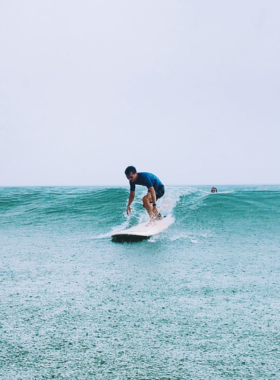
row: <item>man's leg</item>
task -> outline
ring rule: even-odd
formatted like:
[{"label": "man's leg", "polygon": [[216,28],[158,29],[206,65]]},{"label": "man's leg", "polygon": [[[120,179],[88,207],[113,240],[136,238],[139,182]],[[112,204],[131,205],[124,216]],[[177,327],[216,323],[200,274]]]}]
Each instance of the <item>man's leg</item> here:
[{"label": "man's leg", "polygon": [[155,217],[153,213],[152,200],[151,194],[149,193],[143,197],[142,200],[143,201],[143,205],[147,211],[150,217]]}]

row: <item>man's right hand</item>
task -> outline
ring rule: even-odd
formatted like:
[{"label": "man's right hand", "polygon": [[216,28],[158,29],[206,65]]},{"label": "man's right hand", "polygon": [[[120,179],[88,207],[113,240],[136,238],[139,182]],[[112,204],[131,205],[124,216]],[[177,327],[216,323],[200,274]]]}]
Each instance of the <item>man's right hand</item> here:
[{"label": "man's right hand", "polygon": [[135,192],[134,191],[130,191],[129,199],[128,200],[126,212],[128,216],[131,212],[131,208],[130,206],[133,201],[135,196]]}]

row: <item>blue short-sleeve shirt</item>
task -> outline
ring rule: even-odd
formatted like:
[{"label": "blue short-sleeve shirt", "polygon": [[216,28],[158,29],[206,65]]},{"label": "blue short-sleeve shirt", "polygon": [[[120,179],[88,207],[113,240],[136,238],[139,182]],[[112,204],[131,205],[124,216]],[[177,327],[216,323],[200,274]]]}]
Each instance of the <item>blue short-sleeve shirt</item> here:
[{"label": "blue short-sleeve shirt", "polygon": [[138,177],[136,181],[132,182],[131,180],[130,183],[130,191],[135,191],[135,186],[138,185],[145,186],[149,189],[150,187],[154,187],[156,193],[158,189],[163,186],[163,185],[159,179],[154,175],[150,173],[144,172],[140,172],[139,174],[138,172]]}]

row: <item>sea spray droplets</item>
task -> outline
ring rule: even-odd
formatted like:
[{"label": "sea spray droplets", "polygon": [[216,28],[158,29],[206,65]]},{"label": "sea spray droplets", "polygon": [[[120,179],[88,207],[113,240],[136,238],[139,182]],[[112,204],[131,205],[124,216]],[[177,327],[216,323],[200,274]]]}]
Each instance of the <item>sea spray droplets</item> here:
[{"label": "sea spray droplets", "polygon": [[[174,202],[169,211],[176,221],[165,231],[151,240],[134,244],[113,244],[110,239],[96,239],[92,237],[110,232],[116,226],[136,224],[147,215],[140,202],[144,189],[138,191],[131,218],[126,218],[125,213],[129,188],[95,188],[1,189],[0,236],[1,267],[0,350],[1,359],[0,376],[4,380],[21,378],[122,379],[220,379],[225,378],[253,380],[279,378],[279,322],[280,262],[279,189],[218,188],[218,194],[209,194],[210,188],[168,187],[161,203],[170,198]],[[221,192],[234,190],[227,194]]]}]

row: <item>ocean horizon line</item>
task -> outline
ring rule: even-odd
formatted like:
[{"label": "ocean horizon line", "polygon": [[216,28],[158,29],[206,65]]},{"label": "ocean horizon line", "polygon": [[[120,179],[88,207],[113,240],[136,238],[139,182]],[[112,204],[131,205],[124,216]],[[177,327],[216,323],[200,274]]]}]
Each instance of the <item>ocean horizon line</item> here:
[{"label": "ocean horizon line", "polygon": [[[113,188],[120,187],[124,188],[129,187],[129,185],[117,184],[111,185],[113,184],[89,185],[57,185],[51,184],[53,185],[0,185],[0,188],[38,188],[65,187],[63,188],[84,187],[102,187]],[[239,183],[235,184],[231,183],[227,184],[228,183],[216,183],[214,182],[210,184],[209,183],[203,184],[170,184],[168,183],[164,185],[167,186],[173,187],[180,186],[188,186],[192,187],[199,186],[280,186],[280,183]]]}]

